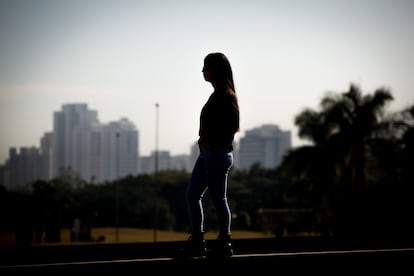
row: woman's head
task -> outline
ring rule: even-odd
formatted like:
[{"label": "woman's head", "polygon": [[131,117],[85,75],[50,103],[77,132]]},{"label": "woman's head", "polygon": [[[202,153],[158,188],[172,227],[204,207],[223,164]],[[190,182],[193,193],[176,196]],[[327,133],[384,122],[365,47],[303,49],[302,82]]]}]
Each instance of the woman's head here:
[{"label": "woman's head", "polygon": [[213,84],[217,88],[224,88],[225,90],[230,89],[235,92],[233,77],[232,69],[230,63],[228,59],[225,55],[221,53],[215,52],[216,53],[211,53],[207,55],[204,59],[203,73],[205,79]]}]

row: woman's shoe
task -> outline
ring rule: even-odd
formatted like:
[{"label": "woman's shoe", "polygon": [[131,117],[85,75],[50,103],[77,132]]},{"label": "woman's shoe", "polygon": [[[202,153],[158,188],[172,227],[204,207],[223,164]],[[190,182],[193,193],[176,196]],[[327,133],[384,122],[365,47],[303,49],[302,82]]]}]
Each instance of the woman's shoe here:
[{"label": "woman's shoe", "polygon": [[232,246],[231,241],[230,235],[220,235],[217,240],[213,242],[211,249],[208,254],[209,257],[218,258],[230,257],[234,254]]},{"label": "woman's shoe", "polygon": [[184,247],[178,250],[176,258],[186,258],[201,257],[205,257],[207,254],[207,249],[206,242],[204,239],[203,233],[195,233],[197,234],[192,234],[187,241]]}]

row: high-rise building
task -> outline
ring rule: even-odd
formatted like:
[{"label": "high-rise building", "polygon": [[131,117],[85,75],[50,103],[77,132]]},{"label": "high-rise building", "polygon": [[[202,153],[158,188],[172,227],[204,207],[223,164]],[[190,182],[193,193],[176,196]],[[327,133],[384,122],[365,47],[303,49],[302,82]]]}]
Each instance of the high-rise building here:
[{"label": "high-rise building", "polygon": [[280,165],[283,157],[291,147],[291,132],[281,130],[277,125],[265,124],[260,127],[251,129],[246,131],[245,136],[240,139],[238,147],[238,168],[243,170],[248,169],[254,164],[257,163],[264,168],[269,169],[273,169]]},{"label": "high-rise building", "polygon": [[119,121],[111,122],[107,124],[101,124],[98,120],[96,111],[88,110],[87,104],[66,104],[62,106],[62,111],[54,112],[53,159],[53,177],[57,177],[68,174],[70,172],[76,172],[82,180],[93,183],[101,183],[114,180],[127,175],[135,175],[138,171],[138,132],[134,124],[124,117]]},{"label": "high-rise building", "polygon": [[124,117],[120,121],[112,122],[103,126],[101,131],[94,134],[94,140],[93,157],[98,161],[94,164],[99,164],[97,176],[96,180],[99,182],[110,181],[130,175],[134,175],[138,174],[138,158],[139,154],[138,149],[139,135],[134,124]]},{"label": "high-rise building", "polygon": [[82,134],[82,129],[85,131],[91,128],[95,124],[99,124],[97,117],[97,112],[89,110],[87,104],[83,103],[78,104],[66,104],[62,105],[62,111],[54,112],[53,129],[53,166],[52,173],[53,177],[58,177],[67,170],[78,169],[82,164],[78,163],[81,157],[83,147],[86,146],[82,141],[88,140],[87,134]]},{"label": "high-rise building", "polygon": [[5,173],[2,180],[5,187],[11,189],[15,189],[24,188],[25,185],[34,181],[43,179],[41,175],[42,168],[41,167],[41,156],[38,147],[21,147],[19,152],[15,147],[9,149],[9,158],[6,163],[3,169]]},{"label": "high-rise building", "polygon": [[40,174],[42,177],[42,179],[47,180],[52,179],[53,173],[52,169],[53,167],[53,134],[52,132],[48,132],[44,134],[44,135],[40,140],[41,165],[41,170]]}]

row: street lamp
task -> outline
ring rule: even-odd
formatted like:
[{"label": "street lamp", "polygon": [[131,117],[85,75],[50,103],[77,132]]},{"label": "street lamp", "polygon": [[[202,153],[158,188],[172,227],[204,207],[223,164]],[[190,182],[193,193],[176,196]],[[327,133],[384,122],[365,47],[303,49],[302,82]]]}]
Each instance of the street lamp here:
[{"label": "street lamp", "polygon": [[158,139],[159,133],[158,134],[159,124],[159,104],[157,103],[155,104],[156,108],[156,124],[155,145],[155,166],[154,173],[157,173],[158,171],[158,143],[159,137]]},{"label": "street lamp", "polygon": [[[159,104],[155,102],[156,112],[156,121],[155,142],[155,153],[154,160],[155,158],[154,171],[154,176],[157,174],[158,170],[158,140],[159,132],[158,134],[159,124]],[[154,221],[153,238],[155,243],[157,241],[157,237],[158,217],[158,208],[157,203],[158,205],[157,198],[158,195],[157,190],[157,186],[154,187],[155,192],[154,205]],[[158,185],[155,182],[154,185]]]},{"label": "street lamp", "polygon": [[116,199],[115,206],[115,213],[116,211],[115,218],[115,235],[116,243],[120,242],[119,241],[119,206],[120,202],[119,197],[119,182],[118,184],[119,178],[119,150],[120,152],[119,146],[120,148],[119,142],[120,138],[120,134],[118,131],[116,134],[116,172],[115,191],[115,201]]}]

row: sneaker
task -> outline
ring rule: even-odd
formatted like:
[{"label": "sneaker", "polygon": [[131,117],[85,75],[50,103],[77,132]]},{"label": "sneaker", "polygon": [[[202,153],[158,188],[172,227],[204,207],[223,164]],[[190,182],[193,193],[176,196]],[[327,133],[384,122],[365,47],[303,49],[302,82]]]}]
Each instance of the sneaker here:
[{"label": "sneaker", "polygon": [[211,249],[209,252],[209,256],[214,258],[214,257],[218,258],[229,257],[233,256],[234,252],[233,251],[232,245],[230,240],[230,236],[222,237],[218,236],[220,237],[214,242]]},{"label": "sneaker", "polygon": [[203,235],[191,235],[183,248],[179,249],[177,253],[177,258],[186,258],[201,257],[205,257],[207,254],[207,249],[206,242],[203,237]]}]

